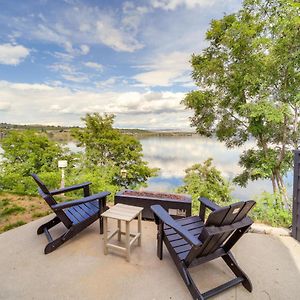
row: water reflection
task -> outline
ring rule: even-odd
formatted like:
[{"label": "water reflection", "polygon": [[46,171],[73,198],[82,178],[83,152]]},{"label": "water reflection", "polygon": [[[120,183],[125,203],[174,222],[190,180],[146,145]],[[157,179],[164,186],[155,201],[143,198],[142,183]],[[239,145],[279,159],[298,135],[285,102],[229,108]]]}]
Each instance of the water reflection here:
[{"label": "water reflection", "polygon": [[[250,142],[243,147],[234,149],[227,149],[224,144],[212,139],[194,136],[185,136],[181,137],[153,137],[140,139],[143,146],[144,159],[149,162],[150,167],[158,167],[160,170],[158,177],[149,180],[147,189],[168,192],[172,191],[181,184],[185,173],[184,170],[196,163],[201,163],[208,158],[212,157],[214,165],[222,172],[223,176],[230,180],[239,173],[241,169],[238,164],[240,154],[245,149],[253,146]],[[232,195],[238,199],[244,200],[252,198],[256,195],[264,191],[272,192],[272,186],[268,180],[258,180],[254,182],[250,182],[246,188],[236,186]],[[291,173],[286,180],[291,184]],[[288,191],[291,192],[291,186]]]},{"label": "water reflection", "polygon": [[[213,163],[222,173],[225,178],[232,180],[241,170],[238,164],[239,157],[243,150],[255,146],[249,142],[243,147],[232,149],[227,149],[224,144],[212,139],[195,136],[175,136],[173,137],[151,137],[139,139],[143,147],[144,159],[149,162],[150,167],[161,168],[158,176],[149,180],[147,190],[151,190],[165,192],[172,192],[184,182],[182,180],[185,174],[185,169],[196,163],[201,163],[212,156]],[[245,200],[250,199],[264,191],[272,192],[272,187],[270,181],[266,180],[258,180],[254,182],[250,182],[246,188],[236,186],[232,196],[238,199]],[[291,196],[292,192],[292,173],[290,172],[285,180],[288,185],[288,191]],[[71,151],[76,152],[83,151],[83,148],[78,148],[74,142],[70,142],[66,145]]]}]

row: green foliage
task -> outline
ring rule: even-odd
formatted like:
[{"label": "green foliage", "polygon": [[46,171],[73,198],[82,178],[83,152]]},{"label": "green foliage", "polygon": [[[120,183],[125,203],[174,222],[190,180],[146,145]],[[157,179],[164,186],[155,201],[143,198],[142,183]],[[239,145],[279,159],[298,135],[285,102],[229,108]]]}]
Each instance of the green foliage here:
[{"label": "green foliage", "polygon": [[57,165],[57,160],[66,158],[72,162],[73,157],[69,154],[61,146],[56,143],[51,141],[44,135],[31,130],[26,130],[24,131],[10,131],[2,141],[1,145],[4,151],[1,163],[0,188],[5,191],[11,191],[15,193],[26,194],[36,194],[37,190],[36,185],[30,176],[30,173],[36,173],[53,188],[57,188],[60,181],[60,174]]},{"label": "green foliage", "polygon": [[185,170],[186,174],[183,180],[184,181],[184,185],[178,188],[176,192],[189,194],[192,196],[193,206],[193,212],[197,214],[199,211],[199,204],[198,197],[205,197],[221,205],[228,204],[232,199],[230,195],[232,188],[229,182],[225,180],[222,176],[220,171],[215,168],[212,164],[212,158],[209,158],[201,164],[196,164]]},{"label": "green foliage", "polygon": [[261,178],[271,178],[274,191],[278,189],[284,194],[285,188],[281,177],[292,167],[292,150],[299,147],[300,135],[299,125],[300,99],[300,7],[298,1],[274,0],[245,0],[242,9],[237,13],[225,16],[219,20],[213,20],[206,35],[209,45],[201,54],[192,56],[193,78],[199,89],[188,94],[183,101],[186,107],[194,110],[194,115],[191,120],[191,124],[196,127],[198,133],[205,136],[215,136],[230,148],[240,146],[250,139],[255,141],[257,147],[244,152],[239,164],[244,168],[243,172],[235,181],[244,185],[249,180]]},{"label": "green foliage", "polygon": [[21,213],[25,211],[25,208],[15,205],[11,205],[13,206],[3,208],[3,210],[1,207],[0,212],[0,218],[2,217],[9,216],[9,215]]},{"label": "green foliage", "polygon": [[[74,168],[71,172],[66,174],[66,185],[72,185],[89,181],[93,183],[90,186],[92,193],[97,193],[104,190],[112,192],[108,199],[112,202],[114,194],[119,190],[119,187],[113,183],[116,170],[111,167],[102,167],[98,167],[90,168],[85,167],[81,168]],[[74,196],[78,197],[82,196],[82,190],[73,193],[69,193],[66,195],[70,196],[74,195]]]},{"label": "green foliage", "polygon": [[51,141],[45,136],[29,129],[24,131],[12,131],[2,140],[1,145],[4,151],[3,155],[4,161],[4,166],[7,167],[13,165],[14,169],[19,173],[27,176],[31,173],[36,173],[52,171],[53,169],[57,168],[57,161],[63,154],[62,148],[57,144]]},{"label": "green foliage", "polygon": [[1,209],[7,206],[11,203],[11,200],[9,199],[1,199],[0,204],[0,209]]},{"label": "green foliage", "polygon": [[[122,133],[117,129],[113,129],[114,115],[105,114],[104,117],[97,113],[92,114],[87,114],[83,120],[85,123],[86,127],[82,129],[73,129],[73,136],[78,142],[78,146],[85,147],[84,160],[84,166],[94,171],[94,168],[108,168],[114,172],[111,183],[116,186],[135,187],[144,184],[148,178],[154,175],[154,169],[150,169],[147,165],[147,162],[143,161],[142,147],[139,141],[134,137]],[[124,176],[121,175],[123,171]]]},{"label": "green foliage", "polygon": [[292,222],[292,213],[290,210],[286,211],[282,205],[281,195],[277,194],[272,194],[265,192],[261,196],[257,197],[256,202],[257,202],[251,212],[251,216],[255,222],[256,221],[268,224],[272,226],[278,226],[287,227],[291,226]]},{"label": "green foliage", "polygon": [[[251,149],[243,152],[240,158],[240,164],[244,166],[244,171],[239,175],[235,177],[233,181],[241,186],[246,186],[248,180],[254,180],[263,178],[264,179],[268,179],[272,177],[273,171],[276,167],[277,163],[277,152],[273,149],[266,149],[265,151],[266,155],[264,155],[263,150],[257,150]],[[288,152],[285,156],[282,162],[281,167],[281,174],[284,175],[290,168],[290,164],[293,158],[293,152]]]}]

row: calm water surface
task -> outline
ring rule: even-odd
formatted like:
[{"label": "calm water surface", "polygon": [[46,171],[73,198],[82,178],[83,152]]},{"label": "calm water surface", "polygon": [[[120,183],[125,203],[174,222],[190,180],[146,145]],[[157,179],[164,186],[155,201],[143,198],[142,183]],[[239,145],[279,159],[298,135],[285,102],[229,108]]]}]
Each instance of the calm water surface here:
[{"label": "calm water surface", "polygon": [[[213,158],[213,164],[221,171],[223,176],[230,180],[242,171],[238,164],[240,154],[248,147],[254,146],[250,143],[243,147],[229,150],[221,143],[215,140],[196,136],[185,136],[177,137],[153,137],[139,139],[143,147],[144,159],[149,162],[149,166],[161,168],[158,177],[153,178],[148,181],[148,190],[162,191],[167,192],[174,191],[178,186],[182,184],[182,180],[185,174],[184,170],[196,163],[201,163],[210,157]],[[236,186],[232,194],[238,199],[244,200],[252,198],[256,195],[264,191],[272,192],[272,187],[270,181],[266,180],[258,180],[254,182],[250,182],[246,188]],[[292,174],[288,174],[287,180],[289,193],[291,194],[291,190]]]},{"label": "calm water surface", "polygon": [[[226,179],[231,180],[242,171],[238,164],[240,154],[246,149],[255,146],[249,142],[249,143],[243,147],[234,149],[227,149],[224,144],[212,139],[196,136],[168,136],[162,137],[153,137],[141,138],[140,141],[143,147],[144,160],[148,161],[150,167],[155,167],[160,169],[158,176],[149,180],[147,190],[166,192],[173,192],[178,186],[182,185],[186,169],[196,163],[202,163],[209,158],[213,158],[213,163]],[[250,199],[264,191],[272,192],[271,182],[267,180],[258,180],[250,183],[246,188],[235,186],[232,194],[235,198],[243,200]],[[291,196],[292,192],[292,173],[289,173],[285,180],[288,186],[288,191]],[[71,151],[78,152],[79,150],[73,142],[66,144]]]}]

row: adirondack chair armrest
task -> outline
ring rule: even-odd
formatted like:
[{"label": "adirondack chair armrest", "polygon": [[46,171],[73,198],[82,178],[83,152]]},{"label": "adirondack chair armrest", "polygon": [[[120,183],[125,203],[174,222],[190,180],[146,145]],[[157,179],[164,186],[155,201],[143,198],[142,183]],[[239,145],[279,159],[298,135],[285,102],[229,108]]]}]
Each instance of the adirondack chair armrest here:
[{"label": "adirondack chair armrest", "polygon": [[210,200],[204,197],[200,197],[197,199],[201,202],[200,203],[199,215],[202,220],[205,221],[205,214],[206,208],[211,209],[209,210],[214,211],[220,208],[221,207]]},{"label": "adirondack chair armrest", "polygon": [[60,194],[65,193],[79,189],[84,188],[90,185],[92,183],[90,182],[86,182],[79,184],[70,186],[63,188],[50,191],[51,196],[52,195],[56,195]]},{"label": "adirondack chair armrest", "polygon": [[213,211],[214,211],[220,208],[220,206],[208,199],[204,197],[199,197],[198,200],[200,201],[201,205],[203,205],[207,208],[208,208]]},{"label": "adirondack chair armrest", "polygon": [[152,205],[151,208],[154,214],[159,220],[159,222],[161,222],[169,226],[184,239],[190,244],[194,246],[198,246],[202,245],[202,242],[182,226],[175,221],[167,212],[162,206],[158,205]]},{"label": "adirondack chair armrest", "polygon": [[63,209],[70,208],[70,207],[89,202],[102,199],[111,194],[109,193],[111,192],[102,192],[80,199],[74,200],[56,204],[51,206],[54,211],[59,211]]}]

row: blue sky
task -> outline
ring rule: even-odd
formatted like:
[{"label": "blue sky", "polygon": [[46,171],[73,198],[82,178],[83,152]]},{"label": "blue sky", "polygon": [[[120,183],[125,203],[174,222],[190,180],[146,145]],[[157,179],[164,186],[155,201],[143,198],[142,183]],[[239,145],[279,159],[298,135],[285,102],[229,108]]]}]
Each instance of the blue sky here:
[{"label": "blue sky", "polygon": [[87,113],[98,112],[114,113],[116,117],[116,126],[126,128],[157,128],[188,129],[190,112],[185,110],[180,102],[184,97],[185,93],[195,88],[190,76],[191,70],[189,60],[192,53],[199,53],[206,45],[205,34],[211,20],[238,10],[241,5],[241,0],[150,0],[146,1],[46,0],[18,0],[10,1],[0,0],[0,122],[29,124],[82,125],[80,118]]}]

